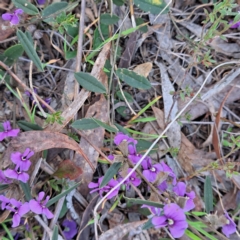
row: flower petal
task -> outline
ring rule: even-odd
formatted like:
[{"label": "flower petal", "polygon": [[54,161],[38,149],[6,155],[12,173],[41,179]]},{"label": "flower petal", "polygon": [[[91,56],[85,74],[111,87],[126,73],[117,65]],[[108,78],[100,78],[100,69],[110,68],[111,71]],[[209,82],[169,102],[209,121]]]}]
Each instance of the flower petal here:
[{"label": "flower petal", "polygon": [[39,204],[40,203],[35,200],[33,199],[29,201],[29,206],[31,211],[37,214],[41,214],[42,212],[42,206]]},{"label": "flower petal", "polygon": [[157,228],[168,226],[167,225],[167,221],[166,223],[167,219],[165,216],[161,216],[159,217],[153,217],[152,219],[152,223],[156,229]]},{"label": "flower petal", "polygon": [[12,227],[15,227],[19,226],[21,218],[19,215],[20,214],[14,214],[12,221],[13,222]]},{"label": "flower petal", "polygon": [[21,9],[17,9],[13,12],[16,14],[23,14],[24,11]]},{"label": "flower petal", "polygon": [[9,178],[16,179],[18,179],[18,175],[15,170],[9,169],[8,169],[4,171],[4,175]]},{"label": "flower petal", "polygon": [[29,175],[27,173],[23,172],[22,171],[19,175],[18,173],[18,180],[19,180],[25,183],[29,180]]},{"label": "flower petal", "polygon": [[186,192],[186,184],[183,182],[178,182],[177,184],[173,189],[174,193],[178,195],[179,196],[185,197],[184,196]]},{"label": "flower petal", "polygon": [[88,186],[90,188],[96,188],[100,185],[98,183],[90,182]]},{"label": "flower petal", "polygon": [[7,132],[0,132],[0,141],[1,141],[7,137]]},{"label": "flower petal", "polygon": [[20,131],[20,129],[13,129],[9,131],[8,130],[8,134],[7,132],[8,137],[16,137]]},{"label": "flower petal", "polygon": [[52,212],[47,208],[43,208],[42,210],[42,214],[43,214],[49,219],[53,218],[54,216]]},{"label": "flower petal", "polygon": [[[12,19],[13,15],[14,14],[6,13],[4,14],[2,14],[2,19],[6,21],[10,21]],[[6,129],[4,125],[4,124],[3,122],[4,129]]]},{"label": "flower petal", "polygon": [[25,215],[26,213],[30,211],[29,203],[27,202],[26,202],[21,206],[20,207],[18,210],[18,214],[21,216]]},{"label": "flower petal", "polygon": [[10,157],[12,162],[16,164],[18,164],[19,161],[21,161],[21,156],[22,156],[21,152],[14,152],[10,155],[12,156]]},{"label": "flower petal", "polygon": [[12,25],[17,25],[18,24],[20,20],[18,16],[17,15],[13,15],[13,16],[10,22]]},{"label": "flower petal", "polygon": [[41,202],[43,199],[45,195],[45,191],[44,193],[43,191],[39,193],[37,199],[38,202]]}]

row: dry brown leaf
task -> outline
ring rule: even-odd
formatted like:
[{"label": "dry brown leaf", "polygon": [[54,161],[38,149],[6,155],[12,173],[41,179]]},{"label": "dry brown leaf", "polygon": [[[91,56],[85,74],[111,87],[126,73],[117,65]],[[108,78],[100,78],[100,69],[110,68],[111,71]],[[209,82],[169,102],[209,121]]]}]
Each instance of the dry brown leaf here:
[{"label": "dry brown leaf", "polygon": [[0,20],[0,41],[2,41],[6,39],[17,30],[12,27],[10,27],[10,22],[6,21],[4,21],[1,17]]},{"label": "dry brown leaf", "polygon": [[[93,105],[89,107],[85,117],[89,118],[93,117],[103,122],[108,122],[107,105],[107,101],[102,93],[100,96],[97,96],[99,100],[96,101]],[[79,188],[80,193],[85,196],[87,195],[89,191],[88,184],[92,179],[93,172],[92,171],[88,164],[84,161],[82,156],[78,154],[76,154],[74,161],[77,165],[83,169],[83,174],[80,176],[83,181],[80,187]],[[105,131],[106,130],[101,127],[95,129],[82,131],[89,141],[95,146],[99,148],[103,147],[103,143]],[[84,138],[81,138],[79,146],[81,147],[89,159],[91,159],[92,164],[96,167],[99,154]]]},{"label": "dry brown leaf", "polygon": [[133,230],[133,231],[135,230],[149,220],[142,220],[144,221],[133,222],[121,225],[119,225],[114,228],[109,230],[102,234],[99,238],[99,240],[119,239],[121,239],[127,234],[131,231]]},{"label": "dry brown leaf", "polygon": [[11,163],[10,158],[11,153],[15,151],[17,151],[24,152],[26,148],[29,148],[35,152],[39,152],[47,149],[56,148],[67,148],[75,151],[79,154],[83,156],[83,159],[85,159],[91,167],[92,173],[95,169],[95,168],[88,158],[77,143],[72,139],[64,134],[52,132],[44,131],[27,131],[29,132],[25,132],[21,133],[16,137],[12,139],[2,160],[3,160],[3,165],[2,163],[3,168],[4,168],[8,167]]},{"label": "dry brown leaf", "polygon": [[149,77],[148,76],[152,69],[152,62],[148,62],[141,64],[137,66],[133,69],[134,72],[145,77]]}]

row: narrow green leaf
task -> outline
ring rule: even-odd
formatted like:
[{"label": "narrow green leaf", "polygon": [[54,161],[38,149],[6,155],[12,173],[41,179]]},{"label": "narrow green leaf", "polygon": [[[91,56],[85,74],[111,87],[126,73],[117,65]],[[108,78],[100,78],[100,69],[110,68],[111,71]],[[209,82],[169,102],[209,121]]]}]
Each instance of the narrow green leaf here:
[{"label": "narrow green leaf", "polygon": [[100,126],[91,118],[82,118],[84,119],[77,120],[72,123],[71,126],[72,127],[79,130],[86,130],[98,128]]},{"label": "narrow green leaf", "polygon": [[116,123],[115,124],[115,125],[118,129],[119,131],[129,136],[130,136],[129,132],[126,130],[128,129],[126,129],[120,125]]},{"label": "narrow green leaf", "polygon": [[105,123],[97,119],[93,118],[92,118],[96,124],[97,123],[100,127],[102,127],[108,131],[111,132],[117,132],[118,131],[117,128],[112,127]]},{"label": "narrow green leaf", "polygon": [[133,204],[138,204],[151,206],[159,208],[163,208],[164,206],[165,205],[155,202],[146,200],[131,198],[124,197],[127,201],[127,203],[132,205]]},{"label": "narrow green leaf", "polygon": [[213,196],[211,180],[210,176],[207,176],[205,180],[204,187],[204,200],[205,204],[206,212],[209,213],[212,211],[213,211]]},{"label": "narrow green leaf", "polygon": [[68,5],[68,3],[66,2],[57,2],[55,3],[54,3],[45,8],[42,12],[42,17],[46,17],[51,15],[67,7]]},{"label": "narrow green leaf", "polygon": [[[146,230],[151,228],[155,226],[152,224],[152,219],[150,219],[143,225],[142,230]],[[162,239],[162,238],[161,237],[161,239]]]},{"label": "narrow green leaf", "polygon": [[156,117],[147,117],[145,118],[141,118],[131,121],[131,123],[145,122],[149,122],[157,120],[156,119]]},{"label": "narrow green leaf", "polygon": [[[131,103],[134,101],[132,95],[131,95],[128,93],[124,91],[123,92],[123,93],[128,102]],[[117,97],[121,100],[124,101],[125,101],[123,96],[120,90],[116,92]]]},{"label": "narrow green leaf", "polygon": [[87,90],[92,92],[105,93],[106,93],[106,91],[105,86],[94,77],[88,73],[80,72],[74,74],[77,81],[77,82]]},{"label": "narrow green leaf", "polygon": [[18,44],[14,45],[10,47],[4,51],[4,56],[11,59],[16,60],[23,54],[24,50],[21,44]]},{"label": "narrow green leaf", "polygon": [[30,186],[29,185],[28,183],[24,183],[20,181],[19,182],[21,187],[25,195],[26,200],[29,201],[32,199]]},{"label": "narrow green leaf", "polygon": [[196,235],[187,229],[186,229],[185,233],[190,239],[197,240],[201,240],[201,238],[200,238]]},{"label": "narrow green leaf", "polygon": [[[146,12],[151,12],[153,14],[159,14],[167,4],[166,4],[164,0],[134,0],[134,4],[142,10]],[[169,11],[168,7],[164,12],[165,13],[167,13]]]},{"label": "narrow green leaf", "polygon": [[38,8],[34,5],[29,2],[30,1],[24,0],[12,0],[13,4],[17,7],[15,8],[19,8],[23,10],[25,14],[26,13],[30,15],[35,15],[39,14]]},{"label": "narrow green leaf", "polygon": [[125,0],[113,0],[113,3],[118,6],[122,6],[125,2]]},{"label": "narrow green leaf", "polygon": [[151,85],[149,81],[144,77],[132,71],[130,71],[126,69],[118,69],[116,72],[117,76],[123,81],[130,85],[131,86],[135,88],[142,89],[150,89],[151,87]]},{"label": "narrow green leaf", "polygon": [[32,123],[28,122],[24,120],[21,120],[17,122],[17,124],[19,127],[21,129],[25,131],[39,130],[43,130],[44,129],[39,126],[39,125]]},{"label": "narrow green leaf", "polygon": [[100,22],[101,24],[110,25],[114,24],[118,22],[119,18],[118,16],[109,14],[108,13],[106,14],[101,14],[100,18]]},{"label": "narrow green leaf", "polygon": [[119,172],[118,171],[120,168],[122,164],[121,162],[116,162],[112,164],[105,174],[103,179],[100,185],[100,188],[104,187],[113,177],[115,175]]},{"label": "narrow green leaf", "polygon": [[65,191],[61,193],[49,200],[47,204],[46,203],[46,207],[50,207],[52,205],[60,199],[65,196],[69,193],[74,189],[78,187],[79,186],[81,182],[78,182],[78,183],[71,187]]},{"label": "narrow green leaf", "polygon": [[0,191],[1,191],[8,188],[8,184],[1,184],[0,187]]},{"label": "narrow green leaf", "polygon": [[24,33],[20,30],[18,30],[17,33],[18,40],[19,40],[21,44],[28,56],[33,62],[37,67],[39,70],[43,71],[42,64],[35,50],[33,45],[25,33]]},{"label": "narrow green leaf", "polygon": [[58,227],[57,224],[54,228],[52,238],[50,239],[54,240],[58,240],[59,239],[58,236]]}]

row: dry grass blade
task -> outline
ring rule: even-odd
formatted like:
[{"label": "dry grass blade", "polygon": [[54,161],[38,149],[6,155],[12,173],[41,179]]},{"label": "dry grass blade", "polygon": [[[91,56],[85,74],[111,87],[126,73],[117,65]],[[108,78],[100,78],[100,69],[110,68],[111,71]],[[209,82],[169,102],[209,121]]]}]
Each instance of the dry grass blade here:
[{"label": "dry grass blade", "polygon": [[218,159],[221,160],[221,161],[223,165],[223,160],[222,160],[220,147],[219,140],[218,131],[221,118],[222,109],[228,97],[232,91],[234,87],[232,87],[230,91],[228,93],[223,100],[221,104],[218,112],[216,116],[215,123],[213,127],[213,136],[212,141],[214,149],[214,150],[216,153]]}]

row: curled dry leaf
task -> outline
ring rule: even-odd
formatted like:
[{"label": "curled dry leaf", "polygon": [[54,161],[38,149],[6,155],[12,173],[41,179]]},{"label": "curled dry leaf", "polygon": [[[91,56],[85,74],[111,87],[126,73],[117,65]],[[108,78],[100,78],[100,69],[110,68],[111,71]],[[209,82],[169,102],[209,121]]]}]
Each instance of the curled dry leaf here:
[{"label": "curled dry leaf", "polygon": [[93,171],[95,171],[95,168],[88,158],[79,146],[74,140],[67,136],[63,134],[54,132],[42,131],[27,131],[29,132],[24,132],[19,134],[17,137],[12,139],[6,152],[2,160],[3,160],[3,168],[4,168],[8,167],[11,163],[10,158],[10,154],[15,151],[19,151],[23,153],[26,148],[29,148],[35,152],[39,152],[45,150],[53,148],[65,148],[73,150],[80,154],[88,163]]},{"label": "curled dry leaf", "polygon": [[147,78],[152,69],[152,62],[148,62],[141,64],[137,66],[133,69],[134,72]]},{"label": "curled dry leaf", "polygon": [[69,178],[70,180],[74,180],[78,178],[79,176],[83,172],[81,168],[76,165],[73,161],[69,160],[63,160],[58,167],[57,171],[52,175],[55,176],[59,178]]}]

